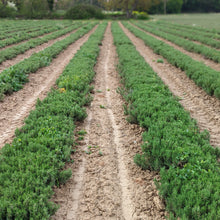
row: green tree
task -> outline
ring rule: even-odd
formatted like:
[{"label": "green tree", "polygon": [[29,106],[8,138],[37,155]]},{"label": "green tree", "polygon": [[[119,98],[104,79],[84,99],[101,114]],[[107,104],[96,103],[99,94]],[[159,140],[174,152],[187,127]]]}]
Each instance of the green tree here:
[{"label": "green tree", "polygon": [[185,12],[220,12],[220,0],[183,0],[183,4],[182,11]]},{"label": "green tree", "polygon": [[19,12],[21,10],[23,3],[24,0],[13,0],[13,1],[15,4]]},{"label": "green tree", "polygon": [[51,10],[49,11],[53,11],[54,1],[55,0],[47,0],[49,9]]},{"label": "green tree", "polygon": [[183,2],[183,0],[168,0],[167,3],[167,13],[180,13],[182,8]]},{"label": "green tree", "polygon": [[27,18],[42,18],[46,17],[47,14],[49,9],[47,0],[24,0],[22,6],[21,13]]}]

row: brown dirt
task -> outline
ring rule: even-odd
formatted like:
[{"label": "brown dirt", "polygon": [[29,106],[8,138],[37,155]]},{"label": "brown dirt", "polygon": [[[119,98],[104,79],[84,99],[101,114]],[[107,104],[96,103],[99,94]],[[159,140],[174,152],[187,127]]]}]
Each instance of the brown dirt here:
[{"label": "brown dirt", "polygon": [[[88,117],[78,130],[83,129],[87,131],[84,139],[77,148],[76,153],[72,156],[75,162],[69,166],[73,172],[72,178],[64,185],[60,188],[55,190],[55,194],[52,200],[61,205],[57,213],[51,219],[73,219],[82,220],[93,219],[97,220],[110,219],[124,219],[128,220],[132,219],[165,219],[164,204],[160,201],[155,188],[153,179],[158,177],[157,173],[142,170],[133,163],[133,156],[140,151],[142,129],[137,126],[128,123],[124,115],[123,104],[124,102],[121,97],[116,91],[119,86],[120,79],[116,71],[117,58],[109,23],[107,28],[96,67],[96,75],[94,83],[94,99],[91,105],[88,109]],[[87,148],[91,145],[91,149]]]},{"label": "brown dirt", "polygon": [[[25,59],[30,57],[32,54],[37,53],[52,45],[56,42],[64,39],[70,35],[71,34],[77,31],[75,30],[71,31],[73,32],[68,33],[57,38],[49,41],[34,48],[28,50],[22,54],[20,54],[14,58],[10,60],[7,60],[1,63],[0,66],[0,75],[5,68],[9,68],[10,66],[14,65],[19,62]],[[51,34],[50,32],[49,34]]]},{"label": "brown dirt", "polygon": [[146,31],[136,26],[131,23],[134,26],[138,29],[142,31],[147,33],[148,35],[152,36],[157,39],[164,42],[165,43],[180,51],[185,54],[191,57],[191,58],[200,62],[202,62],[206,65],[217,71],[220,71],[220,64],[213,61],[204,57],[203,55],[191,52],[190,52],[175,44],[163,38]]},{"label": "brown dirt", "polygon": [[63,71],[65,67],[80,48],[88,39],[90,35],[94,32],[97,26],[88,33],[71,45],[54,59],[50,65],[44,68],[42,68],[35,73],[29,75],[29,83],[25,84],[24,88],[21,90],[12,94],[11,96],[6,96],[3,102],[0,102],[0,148],[4,146],[5,143],[11,143],[14,137],[14,133],[15,129],[22,126],[24,120],[29,114],[30,110],[34,108],[35,105],[38,98],[43,99],[54,85],[56,80]]},{"label": "brown dirt", "polygon": [[[145,46],[144,42],[140,39],[136,37],[124,27],[120,24],[123,30],[134,44],[137,50],[143,56],[146,61],[153,69],[168,87],[173,94],[181,99],[180,102],[185,109],[190,112],[192,118],[196,119],[201,130],[205,129],[209,131],[210,135],[210,141],[213,146],[220,147],[220,102],[216,97],[211,97],[194,83],[193,81],[188,78],[184,72],[168,63],[166,59],[161,56],[155,54],[149,47]],[[157,63],[156,60],[159,59],[163,59],[165,63]]]}]

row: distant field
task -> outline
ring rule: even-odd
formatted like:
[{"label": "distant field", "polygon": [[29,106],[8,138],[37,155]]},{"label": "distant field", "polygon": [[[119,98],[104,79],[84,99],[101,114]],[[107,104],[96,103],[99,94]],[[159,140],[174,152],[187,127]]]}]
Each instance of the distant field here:
[{"label": "distant field", "polygon": [[220,13],[212,13],[208,14],[189,14],[163,15],[157,15],[151,16],[156,19],[160,19],[173,22],[176,23],[188,25],[194,25],[203,27],[207,28],[220,30]]}]

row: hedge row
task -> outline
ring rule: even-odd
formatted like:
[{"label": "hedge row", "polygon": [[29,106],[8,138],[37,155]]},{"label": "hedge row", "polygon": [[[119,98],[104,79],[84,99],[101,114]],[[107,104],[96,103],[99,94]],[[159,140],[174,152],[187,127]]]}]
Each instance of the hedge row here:
[{"label": "hedge row", "polygon": [[209,143],[209,136],[208,132],[204,132],[200,133],[195,120],[191,119],[190,114],[186,112],[178,101],[172,94],[162,81],[145,61],[143,57],[137,52],[134,46],[118,25],[114,23],[112,29],[114,40],[119,58],[119,69],[125,88],[122,93],[128,104],[126,111],[129,115],[128,120],[131,122],[140,124],[147,131],[143,133],[143,142],[145,143],[142,147],[143,154],[135,156],[135,162],[144,169],[160,170],[160,182],[155,182],[158,188],[161,196],[165,199],[166,207],[170,214],[170,219],[178,218],[183,219],[217,219],[220,215],[220,170],[217,160],[220,155],[219,150],[214,150]]},{"label": "hedge row", "polygon": [[161,37],[173,43],[182,47],[188,51],[193,52],[200,54],[201,54],[205,57],[212,60],[217,63],[220,63],[220,51],[217,50],[213,48],[208,47],[204,45],[199,45],[195,43],[182,38],[171,34],[169,34],[163,31],[160,31],[158,28],[154,27],[147,26],[143,23],[133,22],[134,24],[142,29],[147,31],[151,33]]},{"label": "hedge row", "polygon": [[189,56],[184,54],[178,50],[174,49],[173,47],[168,45],[162,41],[158,40],[155,38],[136,28],[130,24],[126,22],[122,23],[133,33],[144,41],[146,45],[153,49],[155,53],[159,54],[166,58],[168,62],[184,71],[187,75],[190,78],[200,87],[210,95],[214,95],[218,98],[220,99],[220,73],[207,66],[203,63],[194,60]]},{"label": "hedge row", "polygon": [[83,25],[82,24],[81,22],[78,22],[68,27],[52,33],[43,37],[29,40],[30,41],[8,48],[7,48],[1,51],[0,58],[0,64],[4,61],[15,57],[20,54],[21,54],[30,49],[47,42],[50,40],[55,39],[70,32],[79,27]]},{"label": "hedge row", "polygon": [[55,43],[51,46],[45,49],[44,50],[34,54],[28,58],[3,71],[0,75],[0,99],[4,99],[4,94],[11,94],[12,92],[20,90],[23,86],[28,80],[28,74],[32,72],[36,72],[39,68],[43,67],[48,66],[57,55],[71,44],[81,37],[94,27],[97,23],[98,22],[92,22],[87,25],[81,28],[74,33],[62,40]]},{"label": "hedge row", "polygon": [[63,170],[65,162],[70,161],[70,154],[73,150],[72,147],[74,140],[73,133],[75,121],[83,120],[86,116],[84,105],[88,104],[91,100],[89,93],[91,89],[89,85],[95,73],[93,69],[99,52],[99,45],[102,39],[106,24],[102,23],[95,32],[81,48],[65,69],[58,81],[58,87],[62,86],[62,88],[54,89],[49,93],[47,98],[42,101],[37,102],[36,109],[31,112],[23,127],[16,131],[16,137],[10,145],[6,144],[1,151],[0,162],[1,160],[0,171],[0,219],[40,219],[49,219],[51,215],[55,212],[57,206],[49,200],[53,194],[52,187],[64,183],[71,175],[71,170]]}]

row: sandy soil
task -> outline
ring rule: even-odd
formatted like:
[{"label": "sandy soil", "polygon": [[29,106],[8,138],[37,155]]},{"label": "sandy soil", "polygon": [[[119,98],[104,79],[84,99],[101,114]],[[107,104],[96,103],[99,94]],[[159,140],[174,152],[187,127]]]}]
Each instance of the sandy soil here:
[{"label": "sandy soil", "polygon": [[42,99],[46,97],[47,94],[51,87],[55,85],[56,80],[63,71],[65,67],[80,48],[88,39],[90,35],[94,32],[97,26],[88,33],[71,45],[54,59],[50,65],[44,68],[42,68],[35,73],[29,75],[29,83],[25,84],[24,88],[21,90],[12,94],[11,96],[6,96],[3,102],[0,102],[0,148],[4,146],[5,143],[11,143],[14,137],[14,133],[15,129],[22,126],[24,120],[29,114],[30,110],[34,108],[38,98]]},{"label": "sandy soil", "polygon": [[[133,43],[139,53],[143,56],[146,61],[153,69],[159,76],[169,88],[172,93],[180,98],[180,102],[185,109],[190,112],[192,118],[196,119],[201,130],[207,129],[210,133],[210,140],[212,145],[220,147],[220,101],[216,98],[208,95],[191,80],[186,76],[185,72],[184,72],[168,63],[166,59],[161,56],[155,54],[149,47],[145,46],[144,42],[140,39],[136,37],[124,27],[120,24],[122,28],[127,35]],[[157,63],[156,60],[159,59],[163,59],[165,63]]]},{"label": "sandy soil", "polygon": [[147,34],[152,36],[157,39],[162,41],[176,49],[187,55],[200,62],[202,62],[206,65],[214,69],[215,70],[220,71],[220,64],[213,61],[204,57],[203,55],[191,52],[190,52],[179,46],[163,38],[157,36],[138,27],[134,25],[132,26],[134,26],[140,30],[147,33]]},{"label": "sandy soil", "polygon": [[85,135],[84,140],[78,141],[79,145],[76,148],[76,152],[72,156],[74,163],[67,166],[73,170],[73,176],[65,185],[55,189],[55,194],[52,200],[61,205],[60,208],[51,219],[72,219],[83,220],[92,219],[96,220],[111,219],[124,219],[128,220],[139,219],[165,219],[164,205],[159,198],[153,182],[153,178],[159,178],[156,173],[142,170],[133,163],[133,156],[140,151],[142,129],[135,125],[128,124],[124,115],[123,101],[120,95],[116,91],[119,86],[119,77],[116,71],[117,58],[109,23],[101,48],[99,59],[95,68],[96,74],[94,85],[94,99],[91,105],[88,109],[88,116],[84,123],[78,126],[77,130],[86,130],[87,134]]},{"label": "sandy soil", "polygon": [[[6,68],[8,68],[13,65],[14,65],[19,62],[25,59],[30,57],[33,53],[37,53],[52,45],[56,42],[62,40],[67,37],[71,34],[77,31],[75,30],[67,34],[61,36],[55,39],[49,41],[34,48],[28,50],[22,54],[20,54],[14,58],[10,60],[7,60],[1,63],[0,66],[0,73]],[[50,32],[49,34],[51,34]]]}]

